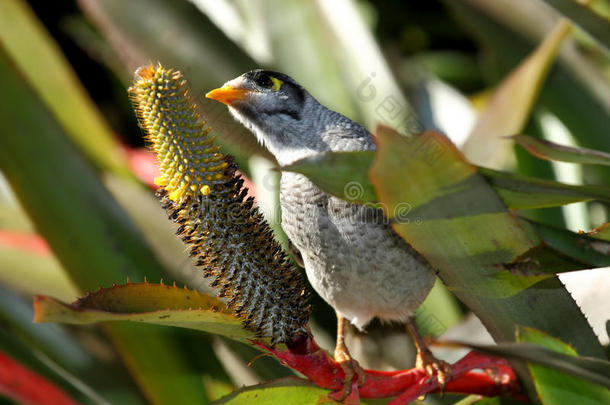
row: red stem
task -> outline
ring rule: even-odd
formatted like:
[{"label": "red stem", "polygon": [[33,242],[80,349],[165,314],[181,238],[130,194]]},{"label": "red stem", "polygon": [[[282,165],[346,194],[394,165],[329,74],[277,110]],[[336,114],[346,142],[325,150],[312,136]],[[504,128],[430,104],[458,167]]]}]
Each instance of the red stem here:
[{"label": "red stem", "polygon": [[[506,360],[472,351],[452,366],[454,378],[446,384],[444,391],[449,393],[477,394],[486,396],[507,395],[523,399],[528,399],[519,393],[520,389],[516,376]],[[385,398],[397,396],[389,403],[393,405],[405,404],[424,394],[439,391],[439,384],[436,377],[428,379],[426,372],[418,368],[398,371],[384,371],[366,370],[366,383],[357,390],[361,398]],[[253,343],[276,357],[284,365],[300,372],[316,385],[335,391],[340,389],[344,375],[340,366],[324,350],[320,349],[311,336],[298,343],[298,348],[293,347],[287,350],[277,350],[258,342]],[[485,370],[485,372],[472,372],[473,369]],[[351,395],[348,401],[355,399]]]}]

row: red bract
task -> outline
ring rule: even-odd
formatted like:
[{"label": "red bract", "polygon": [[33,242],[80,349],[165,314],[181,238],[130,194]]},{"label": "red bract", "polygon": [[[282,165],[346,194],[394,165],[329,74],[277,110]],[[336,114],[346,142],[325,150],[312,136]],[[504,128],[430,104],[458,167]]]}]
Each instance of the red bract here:
[{"label": "red bract", "polygon": [[144,148],[132,148],[125,146],[124,148],[129,166],[138,179],[151,188],[155,189],[159,188],[154,183],[154,178],[160,174],[154,154]]},{"label": "red bract", "polygon": [[73,400],[61,389],[41,376],[28,369],[0,351],[0,394],[4,395],[22,404],[35,405],[77,405],[78,403]]},{"label": "red bract", "polygon": [[[507,395],[512,397],[524,399],[514,372],[506,360],[472,351],[453,365],[453,379],[446,384],[443,392],[452,393],[475,394],[487,396]],[[395,405],[406,404],[420,396],[441,390],[436,376],[429,379],[421,368],[396,371],[384,371],[366,370],[366,383],[359,388],[355,383],[351,394],[344,403],[358,403],[358,397],[367,398],[385,398],[397,396],[389,404]],[[276,357],[284,365],[300,372],[316,385],[335,391],[340,389],[344,375],[340,366],[309,337],[296,349],[278,350],[257,342],[252,342]],[[480,372],[470,371],[478,368]]]},{"label": "red bract", "polygon": [[37,234],[10,230],[0,230],[0,247],[5,247],[21,249],[40,255],[45,256],[50,254],[50,250],[48,245],[44,238]]}]

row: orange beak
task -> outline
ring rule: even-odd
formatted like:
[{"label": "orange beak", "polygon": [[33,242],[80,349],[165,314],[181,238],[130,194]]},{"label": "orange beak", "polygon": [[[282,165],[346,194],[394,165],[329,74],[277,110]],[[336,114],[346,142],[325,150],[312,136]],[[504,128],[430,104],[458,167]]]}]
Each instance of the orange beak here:
[{"label": "orange beak", "polygon": [[249,90],[234,88],[230,86],[223,86],[223,87],[215,89],[211,91],[206,94],[206,98],[209,98],[218,101],[227,105],[229,105],[235,100],[241,100],[245,98],[246,94],[250,92]]}]

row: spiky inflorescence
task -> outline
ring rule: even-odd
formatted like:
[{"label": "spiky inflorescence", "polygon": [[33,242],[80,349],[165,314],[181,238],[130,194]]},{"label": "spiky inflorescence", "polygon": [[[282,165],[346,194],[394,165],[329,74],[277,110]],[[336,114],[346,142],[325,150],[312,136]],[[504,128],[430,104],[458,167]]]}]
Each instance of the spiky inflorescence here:
[{"label": "spiky inflorescence", "polygon": [[197,265],[202,266],[206,277],[214,277],[212,285],[219,288],[219,296],[228,298],[227,304],[235,314],[243,319],[244,326],[262,337],[270,337],[272,343],[289,342],[291,337],[305,333],[310,309],[307,304],[308,293],[299,272],[288,260],[263,217],[253,203],[253,197],[247,197],[242,178],[236,174],[237,167],[230,156],[221,154],[191,101],[187,85],[180,72],[153,65],[137,69],[135,82],[129,91],[140,125],[145,132],[151,148],[157,154],[162,175],[154,180],[161,187],[158,193],[170,219],[179,224],[177,234],[190,248],[190,256],[197,256]]}]

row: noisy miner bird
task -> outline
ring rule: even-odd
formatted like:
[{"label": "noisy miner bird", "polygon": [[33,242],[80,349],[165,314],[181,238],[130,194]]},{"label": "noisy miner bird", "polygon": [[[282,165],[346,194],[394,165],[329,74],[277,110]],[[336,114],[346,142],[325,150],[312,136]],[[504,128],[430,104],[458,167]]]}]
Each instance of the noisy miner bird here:
[{"label": "noisy miner bird", "polygon": [[[348,202],[323,192],[304,176],[296,173],[284,172],[281,177],[280,196],[283,229],[301,255],[308,279],[318,294],[335,309],[338,322],[335,357],[346,374],[341,396],[346,397],[350,392],[352,379],[356,374],[361,385],[364,381],[364,372],[350,354],[345,344],[344,335],[347,320],[361,330],[375,317],[388,321],[404,322],[412,335],[418,352],[416,366],[424,368],[429,375],[436,374],[442,384],[452,373],[448,364],[434,358],[415,328],[413,314],[432,288],[435,278],[434,272],[423,257],[393,231],[381,210]],[[375,150],[375,144],[370,133],[361,126],[342,115],[322,105],[291,77],[281,73],[264,70],[253,70],[225,83],[223,87],[211,91],[205,96],[227,105],[235,118],[254,133],[260,143],[274,155],[280,165],[288,165],[299,159],[331,151],[337,152]]]}]

